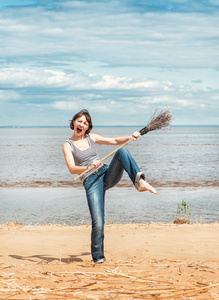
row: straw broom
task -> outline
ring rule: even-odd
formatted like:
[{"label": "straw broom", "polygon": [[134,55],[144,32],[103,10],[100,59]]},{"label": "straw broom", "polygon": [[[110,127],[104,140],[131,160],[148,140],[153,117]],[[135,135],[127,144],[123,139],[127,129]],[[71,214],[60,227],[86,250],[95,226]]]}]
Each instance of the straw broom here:
[{"label": "straw broom", "polygon": [[[147,133],[149,132],[162,129],[166,129],[169,128],[170,125],[172,120],[172,114],[170,110],[166,109],[167,110],[161,110],[159,113],[157,109],[155,111],[147,125],[138,132],[142,135],[148,134]],[[119,150],[121,148],[125,146],[129,143],[134,140],[133,136],[132,138],[128,140],[128,141],[121,145],[116,149],[101,159],[101,163],[102,162]],[[94,168],[94,167],[92,164],[90,167],[72,180],[75,181]]]}]

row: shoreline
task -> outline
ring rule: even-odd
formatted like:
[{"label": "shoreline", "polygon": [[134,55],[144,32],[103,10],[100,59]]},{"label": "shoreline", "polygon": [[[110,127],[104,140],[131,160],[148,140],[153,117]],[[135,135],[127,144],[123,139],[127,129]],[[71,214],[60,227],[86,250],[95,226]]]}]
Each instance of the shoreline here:
[{"label": "shoreline", "polygon": [[205,224],[166,224],[160,223],[140,224],[136,223],[120,224],[109,223],[105,225],[105,249],[106,263],[97,266],[91,261],[90,248],[90,237],[91,225],[83,225],[71,226],[54,224],[50,225],[30,226],[24,226],[18,223],[6,223],[0,225],[0,242],[1,246],[0,265],[0,299],[23,299],[80,299],[131,299],[135,298],[142,299],[219,299],[219,270],[218,266],[219,256],[218,248],[219,244],[219,239],[218,235],[219,223]]},{"label": "shoreline", "polygon": [[[55,221],[52,223],[48,222],[48,224],[43,218],[42,224],[38,223],[33,224],[31,221],[31,223],[27,225],[20,222],[12,221],[4,222],[0,223],[0,230],[7,228],[7,230],[16,229],[27,228],[46,227],[53,228],[51,227],[58,228],[74,228],[82,226],[91,227],[91,222],[89,223],[84,223],[72,225],[69,225],[65,223],[56,223]],[[181,222],[183,223],[176,223],[172,222],[168,223],[160,222],[152,222],[154,221],[146,222],[135,222],[135,220],[133,220],[133,221],[125,223],[109,222],[105,222],[105,226],[113,225],[117,226],[136,225],[152,227],[154,226],[157,227],[162,226],[166,227],[179,226],[181,227],[186,226],[196,227],[205,226],[215,226],[219,225],[219,221],[211,222],[201,222],[187,223]]]},{"label": "shoreline", "polygon": [[[205,187],[196,189],[186,188],[162,188],[158,189],[158,195],[147,193],[139,193],[133,188],[116,187],[107,191],[105,206],[105,223],[120,223],[125,224],[133,222],[140,223],[147,223],[151,222],[158,223],[171,223],[175,220],[177,212],[178,204],[185,200],[187,204],[191,204],[191,223],[210,223],[219,222],[218,213],[218,188],[210,189]],[[39,188],[35,189],[31,188],[18,188],[12,189],[0,188],[1,207],[0,216],[0,223],[12,221],[23,223],[24,225],[54,223],[71,225],[90,224],[90,216],[84,189],[80,188]]]},{"label": "shoreline", "polygon": [[[73,179],[77,176],[73,176],[71,180],[65,180],[55,181],[43,180],[21,181],[10,181],[8,180],[0,182],[0,189],[14,189],[18,188],[22,189],[35,188],[35,189],[40,188],[75,188],[79,188],[83,189],[83,185],[81,181],[73,182]],[[159,188],[201,188],[205,187],[206,188],[219,188],[219,180],[213,180],[197,181],[199,182],[193,181],[173,181],[159,182],[151,179],[150,184]],[[125,179],[121,179],[121,181],[115,186],[118,188],[125,188],[129,189],[134,187],[130,180]]]}]

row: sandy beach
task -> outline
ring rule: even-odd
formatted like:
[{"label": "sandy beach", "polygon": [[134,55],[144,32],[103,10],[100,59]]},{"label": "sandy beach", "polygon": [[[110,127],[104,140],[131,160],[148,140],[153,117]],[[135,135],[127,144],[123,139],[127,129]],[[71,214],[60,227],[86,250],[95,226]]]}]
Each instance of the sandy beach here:
[{"label": "sandy beach", "polygon": [[91,261],[90,248],[90,225],[71,226],[56,225],[34,226],[24,226],[18,223],[3,223],[0,227],[0,299],[148,299],[219,299],[219,223],[186,225],[164,224],[105,224],[105,247],[106,263],[97,266]]}]

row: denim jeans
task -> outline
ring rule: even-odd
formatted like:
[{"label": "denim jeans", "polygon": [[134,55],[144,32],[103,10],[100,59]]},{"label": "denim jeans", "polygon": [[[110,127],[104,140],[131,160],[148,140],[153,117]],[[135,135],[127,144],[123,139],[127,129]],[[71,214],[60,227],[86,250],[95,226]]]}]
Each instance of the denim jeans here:
[{"label": "denim jeans", "polygon": [[95,174],[91,174],[88,178],[85,179],[83,183],[84,187],[85,187],[88,205],[92,221],[91,244],[91,252],[94,263],[100,260],[105,259],[104,254],[104,246],[103,242],[104,238],[104,208],[105,194],[106,190],[116,185],[120,180],[122,176],[124,170],[127,172],[134,185],[136,186],[136,177],[139,180],[141,174],[140,170],[135,161],[129,152],[126,148],[120,148],[115,154],[109,166],[105,165],[101,168]]}]

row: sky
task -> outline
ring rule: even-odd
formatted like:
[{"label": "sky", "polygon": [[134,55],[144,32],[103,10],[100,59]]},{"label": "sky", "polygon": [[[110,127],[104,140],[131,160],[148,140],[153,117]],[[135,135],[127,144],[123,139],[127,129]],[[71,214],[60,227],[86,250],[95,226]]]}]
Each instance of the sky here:
[{"label": "sky", "polygon": [[76,1],[56,0],[1,0],[0,5],[0,126],[68,126],[71,118],[80,110],[85,108],[90,111],[94,125],[146,125],[154,111],[167,108],[171,110],[174,118],[173,125],[219,125],[219,0],[105,0],[101,1],[83,0]]}]

